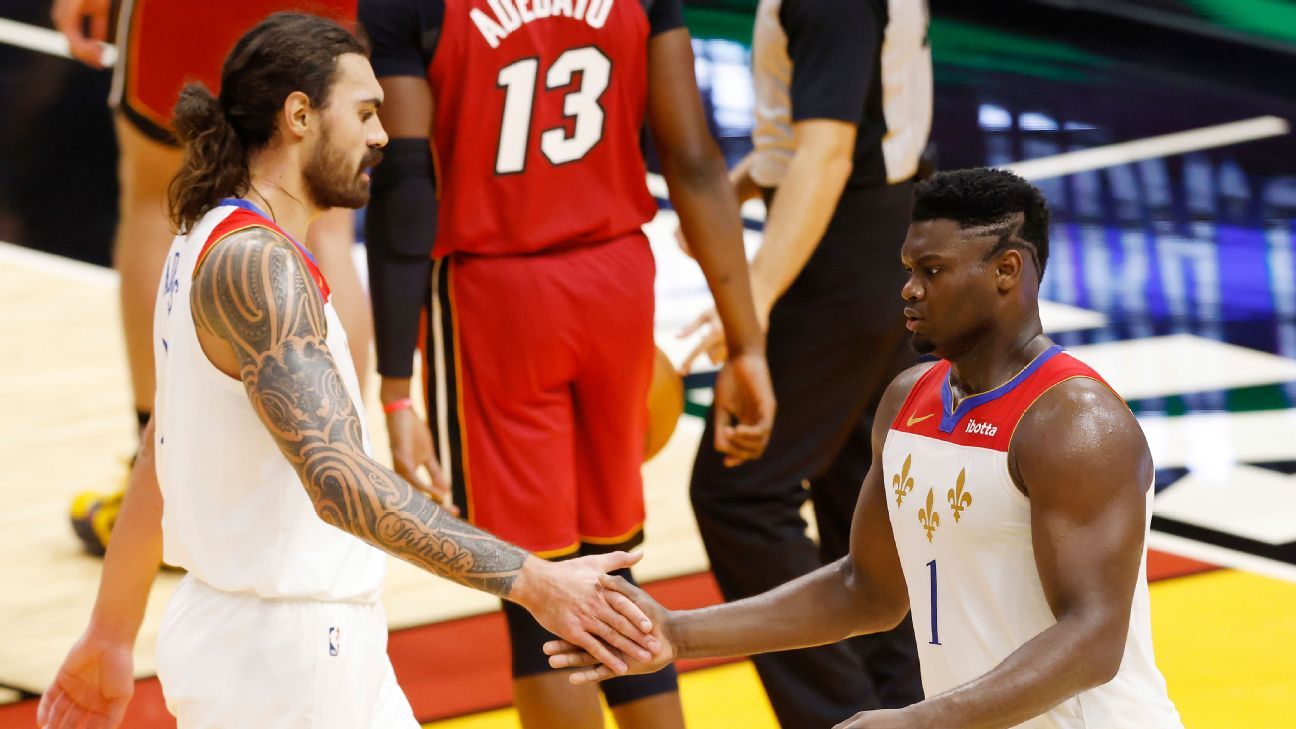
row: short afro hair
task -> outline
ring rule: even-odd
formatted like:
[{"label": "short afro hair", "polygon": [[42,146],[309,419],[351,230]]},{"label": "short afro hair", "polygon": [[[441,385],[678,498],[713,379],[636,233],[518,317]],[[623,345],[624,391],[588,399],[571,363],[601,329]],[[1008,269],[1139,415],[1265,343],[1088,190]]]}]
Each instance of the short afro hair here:
[{"label": "short afro hair", "polygon": [[[1047,204],[1041,192],[1024,179],[1009,171],[989,168],[973,168],[939,173],[915,186],[912,218],[915,222],[942,219],[954,220],[963,228],[993,225],[1007,222],[1008,218],[1018,213],[1023,214],[1024,221],[1020,233],[1020,240],[1025,241],[1035,256],[1041,279],[1048,259],[1050,215]],[[987,255],[987,259],[1010,247],[1026,247],[1005,238]]]}]

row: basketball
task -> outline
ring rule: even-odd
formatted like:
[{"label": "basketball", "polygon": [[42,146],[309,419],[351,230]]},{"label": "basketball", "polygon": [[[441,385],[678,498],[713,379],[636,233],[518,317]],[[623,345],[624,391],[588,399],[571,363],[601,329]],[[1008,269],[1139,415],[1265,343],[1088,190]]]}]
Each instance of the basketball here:
[{"label": "basketball", "polygon": [[669,440],[683,411],[684,401],[684,391],[682,379],[667,356],[657,347],[654,358],[653,375],[648,394],[649,424],[646,432],[644,461],[650,459],[660,451]]}]

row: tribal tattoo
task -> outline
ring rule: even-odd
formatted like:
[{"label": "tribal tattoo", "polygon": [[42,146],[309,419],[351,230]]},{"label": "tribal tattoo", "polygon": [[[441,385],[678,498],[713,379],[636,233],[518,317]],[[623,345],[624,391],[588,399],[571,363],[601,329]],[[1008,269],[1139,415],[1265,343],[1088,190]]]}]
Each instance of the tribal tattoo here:
[{"label": "tribal tattoo", "polygon": [[407,482],[365,454],[360,417],[325,342],[327,327],[324,302],[302,259],[290,243],[268,229],[254,228],[236,233],[215,246],[197,273],[190,297],[196,326],[228,343],[237,355],[241,377],[253,408],[298,473],[322,520],[417,566],[457,582],[507,598],[528,554],[452,516]]}]

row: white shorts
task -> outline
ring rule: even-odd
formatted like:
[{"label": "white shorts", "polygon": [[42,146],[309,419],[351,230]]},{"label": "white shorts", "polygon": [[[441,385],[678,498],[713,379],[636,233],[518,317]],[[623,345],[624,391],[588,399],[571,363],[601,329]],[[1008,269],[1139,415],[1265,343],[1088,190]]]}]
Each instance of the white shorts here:
[{"label": "white shorts", "polygon": [[181,729],[420,729],[405,696],[397,684],[387,653],[387,625],[382,605],[301,600],[273,600],[215,590],[189,575],[184,578],[169,602],[158,639],[158,674],[169,709]]}]

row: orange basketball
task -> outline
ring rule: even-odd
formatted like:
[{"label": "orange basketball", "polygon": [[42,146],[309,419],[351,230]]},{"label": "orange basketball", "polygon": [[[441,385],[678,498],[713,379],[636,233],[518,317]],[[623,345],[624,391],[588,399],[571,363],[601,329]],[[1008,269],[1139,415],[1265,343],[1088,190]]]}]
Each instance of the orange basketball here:
[{"label": "orange basketball", "polygon": [[655,349],[653,376],[648,395],[648,403],[649,421],[646,436],[644,461],[650,459],[664,447],[670,438],[683,411],[684,403],[684,391],[682,378],[676,371],[669,359],[660,349]]}]

